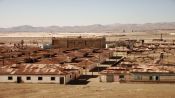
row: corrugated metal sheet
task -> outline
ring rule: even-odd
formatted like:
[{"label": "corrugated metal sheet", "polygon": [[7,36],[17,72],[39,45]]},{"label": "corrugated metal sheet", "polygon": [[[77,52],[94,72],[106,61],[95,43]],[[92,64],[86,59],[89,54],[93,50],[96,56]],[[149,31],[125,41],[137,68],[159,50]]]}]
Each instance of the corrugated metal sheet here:
[{"label": "corrugated metal sheet", "polygon": [[1,68],[0,73],[0,75],[4,74],[19,75],[36,75],[34,74],[38,75],[38,74],[42,75],[46,75],[55,74],[53,75],[68,74],[72,72],[73,71],[64,70],[67,69],[71,69],[80,70],[81,68],[73,66],[74,65],[66,65],[62,66],[58,64],[22,64],[18,65],[16,64],[12,64],[14,65],[9,65],[1,67],[0,70]]}]

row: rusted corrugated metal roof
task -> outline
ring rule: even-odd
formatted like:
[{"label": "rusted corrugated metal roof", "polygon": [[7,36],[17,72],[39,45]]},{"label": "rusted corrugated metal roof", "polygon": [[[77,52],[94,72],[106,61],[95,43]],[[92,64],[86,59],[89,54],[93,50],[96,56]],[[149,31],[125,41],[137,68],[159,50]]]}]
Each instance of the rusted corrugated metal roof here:
[{"label": "rusted corrugated metal roof", "polygon": [[143,73],[141,72],[146,73],[175,73],[175,66],[166,66],[152,65],[140,65],[138,66],[134,66],[131,68],[126,69],[128,68],[126,67],[110,67],[107,69],[102,71],[101,74],[105,74],[114,73],[112,74],[117,73],[126,73],[131,72],[129,73],[136,72]]},{"label": "rusted corrugated metal roof", "polygon": [[2,66],[0,69],[0,75],[65,75],[71,73],[71,72],[63,70],[66,69],[74,69],[79,70],[79,68],[72,65],[66,65],[62,66],[59,64],[19,64],[21,65],[17,64],[12,64],[14,65]]}]

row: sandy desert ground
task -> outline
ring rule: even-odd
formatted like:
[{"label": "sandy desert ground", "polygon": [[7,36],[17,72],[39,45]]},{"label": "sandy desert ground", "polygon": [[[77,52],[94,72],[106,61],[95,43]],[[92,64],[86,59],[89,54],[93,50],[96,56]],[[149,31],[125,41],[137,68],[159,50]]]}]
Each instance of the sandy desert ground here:
[{"label": "sandy desert ground", "polygon": [[0,98],[175,98],[175,85],[173,84],[128,84],[108,83],[100,83],[98,82],[98,78],[92,78],[88,81],[91,81],[86,85],[71,85],[43,84],[5,84],[1,83],[0,86]]},{"label": "sandy desert ground", "polygon": [[[49,84],[17,84],[9,83],[11,84],[4,83],[0,83],[0,98],[175,98],[175,84],[128,84],[108,83],[100,83],[97,78],[91,78],[91,79],[87,81],[91,81],[86,85],[69,85]],[[39,33],[31,33],[27,34],[17,33],[11,34],[10,32],[9,34],[1,33],[0,36],[0,42],[19,42],[20,40],[31,41],[36,40],[40,42],[50,42],[52,35],[47,34]],[[150,33],[152,34],[139,32],[138,33],[112,34],[95,34],[97,33],[90,34],[87,36],[92,36],[97,35],[95,36],[103,35],[107,36],[107,41],[113,41],[121,39],[143,39],[150,40],[154,38],[160,38],[160,33]],[[79,34],[81,33],[73,34],[64,34],[58,33],[60,34],[55,34],[53,35],[54,37],[67,36],[82,36],[87,34]],[[162,38],[169,39],[175,39],[175,35],[174,34],[164,33]]]},{"label": "sandy desert ground", "polygon": [[107,41],[115,41],[125,39],[135,39],[140,40],[144,39],[146,41],[151,41],[152,39],[156,39],[160,38],[161,33],[163,34],[163,38],[167,40],[170,40],[175,39],[175,33],[157,32],[159,33],[149,32],[138,32],[122,33],[60,33],[56,32],[52,33],[46,32],[23,32],[17,33],[19,32],[13,33],[2,33],[1,31],[0,36],[0,42],[9,42],[21,42],[19,41],[23,40],[27,42],[38,41],[40,43],[51,43],[51,38],[54,37],[64,37],[81,36],[90,37],[101,36],[105,36]]}]

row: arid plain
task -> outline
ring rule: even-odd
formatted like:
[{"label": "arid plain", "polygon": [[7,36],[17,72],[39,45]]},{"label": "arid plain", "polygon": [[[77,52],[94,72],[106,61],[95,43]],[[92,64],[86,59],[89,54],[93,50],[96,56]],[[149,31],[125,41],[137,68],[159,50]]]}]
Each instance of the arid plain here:
[{"label": "arid plain", "polygon": [[[100,98],[130,98],[128,97],[135,98],[175,98],[175,85],[173,84],[146,84],[142,83],[136,84],[132,83],[132,84],[107,83],[100,83],[98,77],[94,77],[96,78],[91,78],[86,81],[90,82],[88,84],[76,85],[67,84],[69,85],[46,84],[26,84],[4,83],[0,83],[0,98],[76,98],[95,98],[93,97]],[[67,34],[57,33],[51,34],[47,33],[43,33],[39,32],[41,33],[14,33],[13,35],[9,33],[9,34],[2,33],[0,34],[1,38],[0,37],[0,42],[10,43],[11,42],[19,42],[20,40],[24,40],[25,42],[29,42],[29,43],[36,40],[40,43],[50,43],[50,41],[51,37],[72,36],[82,36],[86,35],[87,36],[87,34],[81,33],[83,34],[78,33],[74,34]],[[88,35],[89,36],[106,36],[106,40],[109,41],[114,41],[122,39],[144,39],[148,41],[154,38],[158,38],[160,37],[160,33],[150,33],[139,32],[135,33],[127,33],[109,34],[93,33]],[[163,33],[163,38],[168,39],[175,39],[175,37],[174,33]]]}]

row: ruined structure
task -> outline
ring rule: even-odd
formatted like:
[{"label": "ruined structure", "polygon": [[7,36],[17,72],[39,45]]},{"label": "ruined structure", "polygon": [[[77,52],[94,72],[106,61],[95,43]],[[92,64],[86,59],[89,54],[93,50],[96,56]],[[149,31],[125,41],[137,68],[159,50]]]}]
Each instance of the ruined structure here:
[{"label": "ruined structure", "polygon": [[52,42],[53,48],[105,48],[105,38],[103,37],[87,38],[84,38],[80,36],[80,37],[63,38],[52,38]]}]

